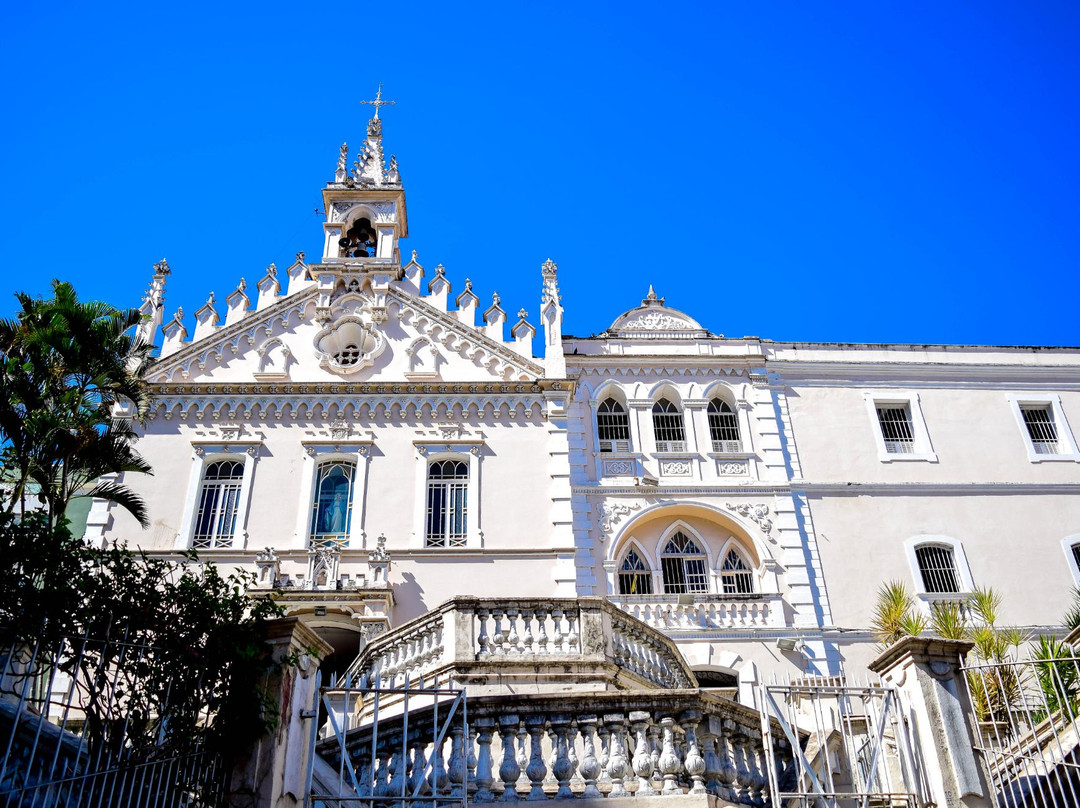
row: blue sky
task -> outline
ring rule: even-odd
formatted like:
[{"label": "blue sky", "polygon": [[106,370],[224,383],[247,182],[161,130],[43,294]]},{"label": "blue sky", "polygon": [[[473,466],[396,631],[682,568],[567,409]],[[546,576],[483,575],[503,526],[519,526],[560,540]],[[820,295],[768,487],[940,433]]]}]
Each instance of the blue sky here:
[{"label": "blue sky", "polygon": [[320,251],[319,190],[332,176],[339,143],[360,144],[377,82],[397,104],[383,113],[386,152],[397,155],[406,187],[411,236],[404,244],[430,270],[441,261],[457,290],[468,276],[483,301],[497,288],[508,312],[524,307],[537,323],[541,261],[558,261],[569,334],[597,333],[644,295],[648,284],[718,334],[800,340],[1078,345],[1077,302],[1080,289],[1080,3],[511,3],[263,4],[8,4],[0,31],[3,109],[0,211],[0,315],[14,311],[13,291],[46,292],[53,276],[74,281],[83,296],[137,306],[155,261],[166,255],[173,268],[166,306],[193,314],[213,289],[221,301],[243,275],[252,284],[272,261],[283,268],[301,248],[312,258]]}]

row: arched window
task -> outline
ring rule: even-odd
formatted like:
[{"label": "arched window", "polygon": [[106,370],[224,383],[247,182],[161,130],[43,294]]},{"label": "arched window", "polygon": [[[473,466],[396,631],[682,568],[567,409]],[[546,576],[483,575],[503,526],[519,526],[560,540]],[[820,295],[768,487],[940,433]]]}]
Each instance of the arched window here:
[{"label": "arched window", "polygon": [[353,486],[356,469],[355,464],[344,461],[332,461],[320,465],[317,472],[316,491],[313,503],[310,547],[321,547],[344,546],[347,542],[350,529]]},{"label": "arched window", "polygon": [[244,466],[240,461],[219,461],[207,465],[203,478],[192,540],[193,548],[200,549],[229,546],[232,542],[238,510]]},{"label": "arched window", "polygon": [[652,595],[652,576],[647,566],[635,550],[631,548],[627,553],[619,570],[618,581],[619,594],[626,595]]},{"label": "arched window", "polygon": [[742,448],[737,415],[728,403],[720,399],[711,399],[708,405],[707,412],[711,443],[713,452],[739,452]]},{"label": "arched window", "polygon": [[915,554],[923,584],[924,592],[929,593],[959,593],[961,589],[954,554],[952,548],[942,545],[931,544],[915,547]]},{"label": "arched window", "polygon": [[468,463],[462,461],[450,460],[433,461],[428,468],[427,502],[425,547],[465,547],[467,538],[467,493],[469,477]]},{"label": "arched window", "polygon": [[605,453],[630,451],[630,431],[628,415],[622,404],[611,397],[601,402],[597,410],[597,423],[600,451]]},{"label": "arched window", "polygon": [[695,542],[681,531],[677,531],[666,541],[661,557],[662,572],[665,594],[676,594],[708,592],[708,576],[705,555]]},{"label": "arched window", "polygon": [[685,435],[682,414],[678,407],[666,398],[661,398],[654,405],[652,409],[652,416],[657,452],[682,452],[686,450]]},{"label": "arched window", "polygon": [[724,594],[752,594],[754,590],[754,577],[752,571],[742,558],[734,549],[730,549],[724,559],[721,570],[722,589]]}]

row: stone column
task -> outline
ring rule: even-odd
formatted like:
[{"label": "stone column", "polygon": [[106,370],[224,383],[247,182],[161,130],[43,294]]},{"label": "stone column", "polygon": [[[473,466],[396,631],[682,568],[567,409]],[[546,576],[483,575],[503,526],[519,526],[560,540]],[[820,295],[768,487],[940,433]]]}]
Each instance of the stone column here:
[{"label": "stone column", "polygon": [[993,799],[984,762],[975,752],[975,722],[966,679],[960,668],[963,657],[973,646],[971,642],[924,637],[907,637],[885,650],[869,666],[886,684],[896,688],[901,702],[902,714],[906,717],[915,757],[914,765],[924,781],[919,787],[930,790],[926,796],[940,808],[993,808]]},{"label": "stone column", "polygon": [[[266,640],[274,659],[283,665],[281,670],[272,675],[266,685],[267,692],[273,693],[278,705],[278,726],[275,731],[265,736],[251,749],[239,756],[231,777],[229,803],[232,808],[288,808],[305,805],[306,772],[310,766],[312,722],[314,718],[309,713],[315,697],[316,673],[320,662],[334,650],[296,617],[271,620],[266,624]],[[292,655],[299,660],[297,665],[290,665],[285,662]]]}]

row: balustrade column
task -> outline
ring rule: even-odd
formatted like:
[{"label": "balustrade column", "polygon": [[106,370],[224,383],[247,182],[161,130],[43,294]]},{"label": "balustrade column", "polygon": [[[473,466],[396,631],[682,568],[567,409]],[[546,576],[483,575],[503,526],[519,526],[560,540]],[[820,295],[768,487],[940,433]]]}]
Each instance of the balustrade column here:
[{"label": "balustrade column", "polygon": [[747,760],[747,741],[746,728],[737,725],[736,732],[732,738],[735,765],[736,769],[737,797],[736,801],[745,804],[753,804],[751,795],[753,778]]},{"label": "balustrade column", "polygon": [[478,788],[472,800],[476,802],[491,802],[495,799],[490,787],[493,783],[492,770],[491,745],[494,724],[493,718],[481,718],[476,721],[478,749],[475,780]]},{"label": "balustrade column", "polygon": [[676,781],[683,768],[674,748],[674,735],[676,724],[674,718],[667,716],[660,721],[663,729],[663,748],[660,758],[660,765],[664,778],[664,785],[661,793],[667,796],[683,793]]},{"label": "balustrade column", "polygon": [[578,725],[583,741],[583,754],[580,765],[579,771],[585,783],[585,787],[582,797],[587,798],[598,798],[603,796],[595,784],[602,770],[600,762],[596,757],[594,735],[597,723],[597,717],[593,714],[578,717]]},{"label": "balustrade column", "polygon": [[524,630],[522,635],[523,653],[530,654],[535,653],[534,644],[534,636],[532,630],[532,623],[534,615],[534,610],[528,609],[523,609],[521,613],[524,626]]},{"label": "balustrade column", "polygon": [[423,795],[428,793],[428,784],[424,775],[427,763],[425,751],[426,742],[421,740],[419,736],[410,741],[410,747],[412,751],[409,777],[407,784],[407,792],[410,796],[414,794]]},{"label": "balustrade column", "polygon": [[720,796],[735,802],[738,793],[736,788],[737,772],[732,741],[735,724],[729,720],[724,720],[722,724],[722,731],[718,736],[719,756],[721,765],[719,778],[722,785]]},{"label": "balustrade column", "polygon": [[537,650],[538,653],[549,653],[549,640],[546,627],[549,613],[548,609],[537,609],[537,616],[538,621]]},{"label": "balustrade column", "polygon": [[562,609],[555,609],[551,611],[553,623],[552,645],[551,649],[552,653],[564,653],[563,642],[562,621],[564,613]]},{"label": "balustrade column", "polygon": [[466,762],[463,750],[463,727],[456,723],[450,728],[451,740],[451,752],[448,762],[447,776],[450,784],[450,796],[457,798],[463,797],[463,787],[465,778]]},{"label": "balustrade column", "polygon": [[711,793],[718,796],[721,792],[720,774],[721,766],[720,760],[716,750],[717,746],[717,736],[709,729],[702,731],[699,726],[699,739],[703,747],[705,767],[704,775],[706,788]]},{"label": "balustrade column", "polygon": [[504,647],[505,636],[503,633],[502,626],[503,611],[500,609],[492,609],[493,625],[492,643],[493,643],[492,653],[499,655],[506,653]]},{"label": "balustrade column", "polygon": [[611,714],[603,716],[610,733],[609,750],[607,769],[612,785],[609,797],[623,797],[629,794],[624,785],[624,778],[627,768],[627,761],[625,748],[624,735],[626,719],[623,714]]},{"label": "balustrade column", "polygon": [[522,770],[516,758],[515,745],[518,730],[519,720],[518,715],[501,715],[498,720],[502,747],[503,759],[499,769],[499,776],[505,786],[501,801],[506,802],[515,802],[520,800],[515,787]]},{"label": "balustrade column", "polygon": [[478,634],[479,656],[483,657],[493,653],[490,647],[491,639],[488,634],[487,622],[489,614],[488,609],[477,609],[476,614],[478,625]]},{"label": "balustrade column", "polygon": [[662,730],[660,724],[656,723],[649,727],[649,746],[652,763],[652,784],[654,789],[658,794],[663,785],[663,778],[660,770],[661,738]]},{"label": "balustrade column", "polygon": [[601,720],[597,732],[601,745],[599,759],[601,773],[598,782],[603,782],[610,783],[610,777],[608,773],[608,765],[610,757],[610,731],[605,724]]},{"label": "balustrade column", "polygon": [[542,751],[542,742],[546,721],[545,716],[528,716],[525,722],[531,739],[529,764],[526,768],[526,772],[531,784],[531,789],[526,799],[530,801],[541,800],[546,800],[547,798],[542,786],[547,771],[547,767],[543,760]]},{"label": "balustrade column", "polygon": [[477,736],[477,732],[474,725],[466,728],[466,740],[465,744],[466,754],[466,765],[468,774],[467,789],[468,792],[475,792],[478,787],[476,783],[475,776],[477,765],[477,759],[475,753],[475,746],[474,742]]},{"label": "balustrade column", "polygon": [[389,796],[399,796],[404,793],[406,778],[406,768],[405,753],[400,744],[394,743],[392,747],[392,751],[389,770],[390,774],[390,778],[387,792]]},{"label": "balustrade column", "polygon": [[506,613],[509,629],[506,638],[508,645],[508,654],[517,654],[521,652],[518,647],[520,639],[517,626],[519,613],[517,609],[507,609]]},{"label": "balustrade column", "polygon": [[688,710],[681,714],[680,719],[685,732],[685,757],[683,763],[684,767],[692,782],[689,789],[690,794],[704,794],[708,792],[705,785],[704,776],[706,765],[704,757],[700,753],[698,742],[697,731],[703,716],[701,710]]},{"label": "balustrade column", "polygon": [[761,806],[765,804],[765,795],[769,787],[766,761],[761,736],[755,733],[756,741],[753,748],[753,771],[754,805]]},{"label": "balustrade column", "polygon": [[[444,757],[444,751],[443,744],[433,744],[432,753],[430,757],[432,764],[432,769],[429,780],[429,783],[432,793],[440,796],[448,794],[449,784],[449,778]],[[437,727],[433,729],[433,734],[437,734]]]},{"label": "balustrade column", "polygon": [[574,774],[575,768],[571,760],[569,746],[569,740],[571,717],[567,714],[556,714],[551,717],[551,726],[555,736],[555,763],[552,769],[558,784],[558,790],[555,796],[558,799],[572,798],[575,796],[570,787],[570,781]]},{"label": "balustrade column", "polygon": [[629,715],[629,720],[635,736],[635,750],[632,762],[634,772],[638,779],[638,785],[635,796],[654,796],[657,792],[653,789],[650,779],[653,772],[653,763],[647,733],[651,718],[650,713],[643,711],[632,711]]}]

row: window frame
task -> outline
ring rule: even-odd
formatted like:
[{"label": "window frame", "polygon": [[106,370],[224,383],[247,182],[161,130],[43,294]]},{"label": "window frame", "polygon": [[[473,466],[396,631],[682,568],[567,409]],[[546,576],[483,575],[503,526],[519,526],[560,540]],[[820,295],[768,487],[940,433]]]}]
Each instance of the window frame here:
[{"label": "window frame", "polygon": [[[871,423],[880,462],[908,461],[937,462],[938,458],[933,448],[922,411],[920,396],[916,391],[870,390],[864,392],[864,400]],[[912,452],[892,452],[888,450],[878,414],[878,407],[906,406],[910,417],[913,436]]]},{"label": "window frame", "polygon": [[192,465],[179,528],[175,538],[174,549],[179,550],[193,549],[194,536],[206,469],[216,462],[227,461],[240,462],[244,465],[237,505],[237,512],[230,540],[209,548],[200,548],[203,552],[228,549],[245,549],[248,537],[247,524],[250,513],[251,489],[256,461],[261,453],[262,441],[230,442],[199,442],[192,442]]},{"label": "window frame", "polygon": [[[324,457],[315,464],[315,476],[310,497],[307,502],[308,514],[308,550],[315,550],[321,547],[335,547],[339,550],[347,548],[350,544],[354,522],[356,518],[356,487],[360,472],[359,462],[355,458]],[[345,507],[345,523],[344,530],[335,532],[317,531],[316,521],[318,516],[323,484],[331,472],[323,472],[327,467],[350,467],[347,491],[348,495]],[[342,535],[341,539],[329,538]]]},{"label": "window frame", "polygon": [[[918,535],[910,538],[904,543],[916,594],[920,599],[930,602],[937,600],[954,600],[963,598],[973,592],[975,588],[968,561],[962,542],[951,537],[940,535]],[[952,553],[957,582],[960,591],[955,593],[940,593],[927,591],[923,580],[921,568],[918,561],[916,549],[929,546],[947,547]]]},{"label": "window frame", "polygon": [[1077,557],[1080,552],[1080,534],[1073,534],[1064,538],[1061,543],[1062,549],[1066,556],[1068,566],[1075,583],[1080,586],[1080,558]]},{"label": "window frame", "polygon": [[[654,571],[648,557],[640,547],[631,542],[621,555],[615,570],[615,595],[619,597],[654,597],[655,581]],[[623,592],[623,575],[630,577],[640,577],[645,583],[645,587],[648,591],[636,592]],[[624,572],[623,568],[628,561],[631,554],[635,555],[641,565],[640,569]]]},{"label": "window frame", "polygon": [[319,468],[328,463],[338,461],[354,463],[355,475],[352,484],[350,518],[347,540],[341,545],[341,550],[363,548],[365,539],[364,526],[366,516],[364,495],[366,491],[369,459],[371,455],[372,441],[351,439],[335,440],[308,440],[301,443],[304,454],[304,470],[301,476],[300,495],[293,545],[294,549],[308,550],[311,546],[314,499],[317,492]]},{"label": "window frame", "polygon": [[[657,454],[685,454],[688,450],[685,408],[678,402],[665,395],[661,395],[654,400],[650,409],[650,420],[652,428],[654,448]],[[656,419],[658,415],[669,418],[677,414],[678,418],[677,428],[673,426],[662,427],[665,429],[674,430],[681,434],[681,439],[660,440],[659,436],[660,432]],[[665,410],[658,413],[655,409],[660,406],[661,402],[667,403],[673,410]],[[665,445],[661,449],[661,444]]]},{"label": "window frame", "polygon": [[[196,509],[193,519],[191,542],[192,549],[203,550],[222,549],[226,547],[232,547],[235,539],[237,522],[240,517],[240,508],[246,464],[241,458],[223,457],[204,463],[196,501]],[[199,536],[199,527],[204,521],[204,511],[208,494],[212,488],[217,491],[209,521],[213,524],[214,528],[207,536]],[[211,480],[209,476],[213,468],[226,465],[239,466],[239,474],[227,477],[218,476]],[[222,523],[227,509],[232,511],[228,531],[222,531]],[[231,492],[234,496],[228,497],[226,492]]]},{"label": "window frame", "polygon": [[[744,442],[738,409],[738,405],[720,396],[713,396],[709,398],[705,408],[710,448],[713,454],[738,454],[744,451]],[[736,438],[732,440],[715,440],[714,431],[724,429],[723,425],[717,425],[715,430],[713,420],[714,414],[718,419],[728,416],[733,425]],[[714,412],[713,408],[714,404],[718,404],[722,407],[728,407],[726,412],[718,408]],[[730,448],[733,443],[735,448]]]},{"label": "window frame", "polygon": [[[1005,396],[1012,410],[1026,448],[1029,461],[1033,463],[1052,462],[1080,462],[1080,455],[1075,438],[1064,412],[1059,395],[1055,393],[1009,393]],[[1044,407],[1050,410],[1058,436],[1058,453],[1040,453],[1036,449],[1023,414],[1024,407]]]},{"label": "window frame", "polygon": [[[435,458],[428,462],[426,471],[425,500],[424,546],[428,549],[455,549],[467,546],[469,520],[469,491],[470,473],[468,462],[462,459],[452,458]],[[435,491],[443,492],[441,525],[439,535],[433,536],[431,530],[433,495]],[[456,476],[432,478],[432,470],[437,466],[442,467],[446,464],[454,464]],[[452,532],[449,528],[456,517],[460,517],[464,524],[464,533]],[[460,499],[460,508],[455,508],[455,500]],[[464,469],[464,475],[457,474],[459,467]]]},{"label": "window frame", "polygon": [[[714,592],[712,569],[707,543],[696,532],[677,522],[664,535],[658,544],[658,566],[661,594],[667,597],[685,595],[708,595]],[[682,585],[686,588],[682,591],[670,591],[665,566],[665,559],[679,559],[682,573]],[[666,553],[666,547],[678,533],[697,548],[698,553]],[[686,566],[686,559],[700,561],[702,568],[700,573],[695,572],[694,577],[700,576],[702,580],[702,589],[689,589],[690,576]]]},{"label": "window frame", "polygon": [[[418,440],[413,442],[416,458],[412,542],[413,549],[434,553],[455,553],[470,549],[480,549],[483,545],[483,503],[481,493],[482,460],[486,446],[482,440],[453,438],[444,440]],[[469,475],[466,490],[466,537],[462,546],[427,546],[428,467],[432,463],[440,460],[453,460],[466,463]]]},{"label": "window frame", "polygon": [[[630,410],[628,406],[613,395],[608,394],[596,404],[594,411],[594,421],[596,428],[597,447],[600,454],[607,455],[625,455],[633,453],[633,435],[631,427]],[[600,421],[601,407],[609,402],[620,408],[624,417],[626,435],[626,439],[604,438],[600,435],[602,427]],[[606,442],[612,444],[612,448],[607,450],[603,447]],[[625,448],[619,448],[617,444],[625,440]]]},{"label": "window frame", "polygon": [[[754,568],[747,557],[734,542],[729,542],[722,551],[719,561],[718,574],[718,589],[720,594],[737,597],[742,596],[751,596],[759,594],[757,576]],[[729,577],[745,576],[749,583],[749,592],[727,592],[727,579]],[[726,570],[727,560],[733,554],[743,567],[736,570]]]}]

